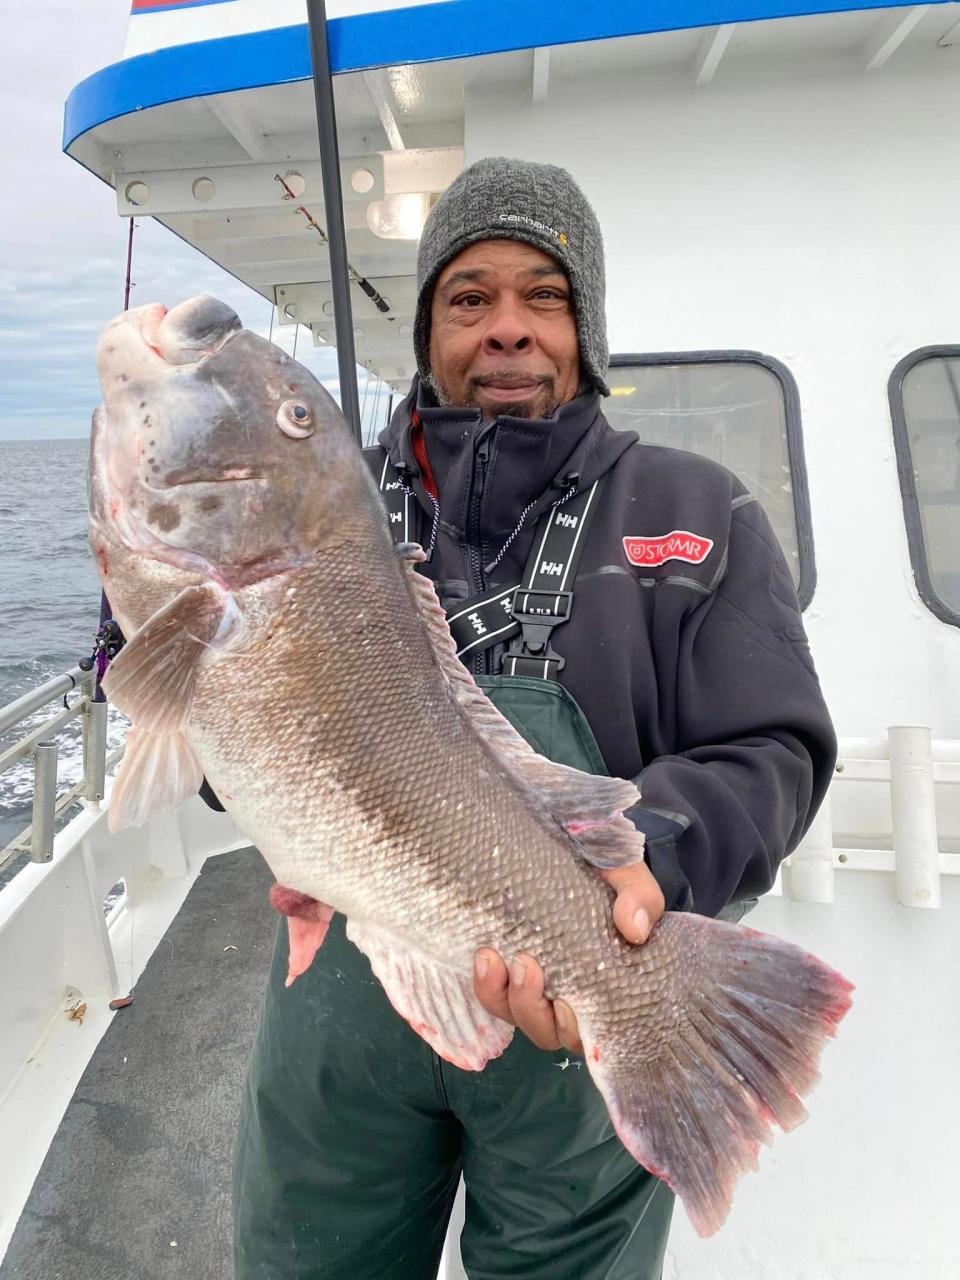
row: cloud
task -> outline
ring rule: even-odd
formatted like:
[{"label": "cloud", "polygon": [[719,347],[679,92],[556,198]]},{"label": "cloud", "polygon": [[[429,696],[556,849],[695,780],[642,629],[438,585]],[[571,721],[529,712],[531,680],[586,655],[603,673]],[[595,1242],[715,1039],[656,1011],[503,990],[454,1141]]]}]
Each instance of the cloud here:
[{"label": "cloud", "polygon": [[[128,223],[116,215],[113,192],[59,150],[63,104],[74,84],[120,56],[128,14],[127,7],[115,0],[34,0],[6,25],[0,60],[0,127],[4,164],[0,171],[0,238],[4,251],[0,267],[0,439],[85,436],[99,396],[93,353],[99,331],[122,308]],[[151,219],[136,221],[132,306],[160,300],[170,305],[201,292],[210,292],[235,308],[246,326],[267,336],[270,320],[269,303]],[[314,348],[309,333],[300,330],[296,357],[331,387],[337,385],[336,352],[330,348]],[[295,331],[289,326],[274,326],[273,340],[291,352]],[[57,50],[38,75],[37,49]]]}]

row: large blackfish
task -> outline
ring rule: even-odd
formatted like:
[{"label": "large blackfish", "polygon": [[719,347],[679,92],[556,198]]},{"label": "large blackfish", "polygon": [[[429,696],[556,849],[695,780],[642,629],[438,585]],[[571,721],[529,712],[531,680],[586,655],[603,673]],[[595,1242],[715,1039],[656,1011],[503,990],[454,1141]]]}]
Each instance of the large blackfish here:
[{"label": "large blackfish", "polygon": [[640,948],[625,944],[611,921],[612,893],[590,864],[617,865],[642,858],[643,840],[621,813],[639,798],[631,782],[581,773],[539,757],[495,710],[460,664],[431,584],[416,571],[420,548],[393,549],[377,492],[336,404],[310,373],[268,342],[246,331],[226,305],[202,296],[170,310],[154,305],[125,313],[107,326],[97,350],[105,407],[95,414],[90,477],[90,538],[105,588],[129,642],[108,673],[106,692],[134,723],[109,808],[112,827],[138,823],[195,793],[204,774],[292,899],[328,904],[348,917],[348,936],[368,956],[394,1007],[445,1060],[475,1071],[506,1048],[514,1029],[486,1012],[472,994],[472,956],[479,945],[538,958],[549,997],[564,997],[576,1014],[590,1071],[626,1148],[679,1193],[698,1232],[709,1235],[724,1221],[737,1177],[752,1166],[773,1122],[790,1129],[806,1115],[799,1099],[816,1083],[819,1052],[850,1004],[848,982],[791,943],[692,915],[667,914]]}]

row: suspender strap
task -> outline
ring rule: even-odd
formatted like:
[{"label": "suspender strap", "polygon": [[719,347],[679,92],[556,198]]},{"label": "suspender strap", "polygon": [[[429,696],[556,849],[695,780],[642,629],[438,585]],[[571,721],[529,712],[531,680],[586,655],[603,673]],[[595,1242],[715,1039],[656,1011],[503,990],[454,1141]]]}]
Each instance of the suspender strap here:
[{"label": "suspender strap", "polygon": [[599,504],[596,498],[606,477],[600,477],[589,489],[554,507],[543,517],[524,571],[522,584],[514,590],[511,615],[519,625],[520,634],[513,639],[503,661],[503,672],[508,675],[555,679],[565,660],[552,649],[550,642],[553,629],[569,619],[573,601],[573,587],[591,519]]},{"label": "suspender strap", "polygon": [[[521,636],[519,649],[515,643],[506,657],[517,660],[516,672],[504,659],[505,674],[532,674],[551,679],[564,660],[549,650],[553,668],[543,666],[551,629],[568,619],[572,602],[571,589],[584,543],[583,532],[593,508],[598,483],[552,508],[541,517],[520,586],[506,588],[497,593],[477,596],[454,605],[447,613],[447,621],[461,660],[468,654],[480,652],[497,642]],[[532,664],[522,665],[529,656]]]},{"label": "suspender strap", "polygon": [[467,654],[481,651],[497,641],[503,641],[519,632],[520,628],[511,613],[515,588],[509,587],[493,595],[483,595],[454,605],[447,613],[447,621],[460,658],[464,658]]},{"label": "suspender strap", "polygon": [[376,471],[380,450],[364,450],[365,460],[378,485],[387,513],[389,530],[394,543],[418,541],[419,507],[401,473],[390,461],[388,455],[383,454],[382,463]]},{"label": "suspender strap", "polygon": [[[586,540],[587,528],[598,505],[598,494],[606,478],[601,476],[591,487],[552,507],[540,519],[520,585],[459,602],[447,610],[447,621],[460,658],[480,652],[497,642],[512,641],[503,661],[504,674],[553,679],[565,663],[553,650],[550,643],[551,630],[569,619],[573,600],[573,585]],[[400,472],[380,450],[365,450],[365,459],[377,482],[387,510],[389,530],[395,543],[417,541],[419,508]]]}]

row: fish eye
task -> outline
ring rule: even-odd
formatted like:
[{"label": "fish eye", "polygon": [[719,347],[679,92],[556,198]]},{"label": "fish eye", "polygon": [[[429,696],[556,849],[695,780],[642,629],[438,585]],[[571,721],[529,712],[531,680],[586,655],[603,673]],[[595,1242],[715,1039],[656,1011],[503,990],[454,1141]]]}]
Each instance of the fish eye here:
[{"label": "fish eye", "polygon": [[309,406],[298,400],[287,400],[282,403],[277,413],[277,424],[284,433],[295,439],[306,438],[314,432],[313,416]]}]

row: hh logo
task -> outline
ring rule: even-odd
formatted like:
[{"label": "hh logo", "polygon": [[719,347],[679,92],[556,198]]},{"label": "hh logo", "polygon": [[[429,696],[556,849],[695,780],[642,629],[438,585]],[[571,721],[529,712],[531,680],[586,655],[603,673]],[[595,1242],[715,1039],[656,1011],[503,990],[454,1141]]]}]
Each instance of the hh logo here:
[{"label": "hh logo", "polygon": [[540,573],[545,575],[558,576],[562,574],[564,565],[561,563],[543,561],[540,567]]},{"label": "hh logo", "polygon": [[714,544],[711,539],[683,530],[675,530],[667,534],[655,537],[623,537],[623,543],[626,556],[632,565],[650,567],[660,566],[671,560],[679,560],[693,564],[700,564],[706,559]]},{"label": "hh logo", "polygon": [[565,513],[559,513],[556,520],[557,525],[572,528],[576,528],[579,517]]}]

